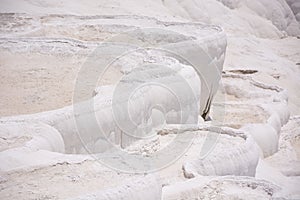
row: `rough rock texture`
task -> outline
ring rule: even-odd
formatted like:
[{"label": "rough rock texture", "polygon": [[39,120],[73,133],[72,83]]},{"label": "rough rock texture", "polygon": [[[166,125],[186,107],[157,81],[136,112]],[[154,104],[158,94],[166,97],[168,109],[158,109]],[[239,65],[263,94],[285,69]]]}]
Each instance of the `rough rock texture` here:
[{"label": "rough rock texture", "polygon": [[155,177],[151,176],[147,176],[145,177],[141,177],[137,179],[129,180],[127,180],[127,182],[120,186],[102,191],[100,191],[96,193],[84,195],[79,197],[73,198],[71,199],[82,200],[93,200],[91,199],[100,200],[109,200],[128,199],[137,200],[141,199],[150,200],[154,200],[161,199],[162,191],[162,187]]}]

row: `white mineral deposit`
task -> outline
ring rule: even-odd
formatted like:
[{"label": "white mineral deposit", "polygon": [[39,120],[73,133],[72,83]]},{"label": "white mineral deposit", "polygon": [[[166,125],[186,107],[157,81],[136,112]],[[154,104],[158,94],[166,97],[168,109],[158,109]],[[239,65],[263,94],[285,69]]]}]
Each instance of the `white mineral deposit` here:
[{"label": "white mineral deposit", "polygon": [[0,199],[18,199],[127,200],[258,199],[300,199],[300,4],[297,0],[72,0],[0,0]]}]

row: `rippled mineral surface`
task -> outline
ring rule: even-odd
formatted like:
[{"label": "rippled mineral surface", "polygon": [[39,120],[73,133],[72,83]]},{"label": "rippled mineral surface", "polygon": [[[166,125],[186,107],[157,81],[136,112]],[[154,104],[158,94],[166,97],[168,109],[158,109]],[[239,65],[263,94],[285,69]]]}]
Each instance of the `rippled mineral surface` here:
[{"label": "rippled mineral surface", "polygon": [[0,199],[59,199],[146,200],[237,199],[300,199],[300,61],[300,2],[296,0],[87,0],[0,0]]}]

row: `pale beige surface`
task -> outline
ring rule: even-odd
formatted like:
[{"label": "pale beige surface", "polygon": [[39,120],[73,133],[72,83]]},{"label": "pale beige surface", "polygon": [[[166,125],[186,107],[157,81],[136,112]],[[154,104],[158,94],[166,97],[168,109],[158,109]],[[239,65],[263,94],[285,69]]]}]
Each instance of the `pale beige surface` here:
[{"label": "pale beige surface", "polygon": [[[248,69],[259,71],[251,76],[257,80],[288,89],[289,93],[289,105],[292,115],[300,115],[300,64],[300,40],[295,37],[288,37],[274,26],[271,21],[262,17],[245,7],[230,9],[216,1],[206,1],[201,13],[198,9],[177,7],[169,1],[150,0],[140,1],[129,0],[119,1],[109,1],[105,0],[97,1],[53,1],[41,0],[35,1],[25,0],[17,3],[9,0],[0,0],[0,12],[10,12],[35,14],[72,14],[79,15],[128,14],[145,15],[159,18],[165,20],[175,20],[197,21],[218,24],[224,27],[228,36],[228,47],[224,67],[224,71],[235,69]],[[85,63],[86,54],[45,54],[36,52],[20,53],[17,46],[15,52],[1,47],[0,52],[0,116],[6,116],[33,113],[60,108],[71,104],[77,74],[80,68]],[[22,170],[9,173],[0,173],[0,199],[10,199],[13,195],[14,199],[21,199],[25,196],[34,199],[49,199],[73,197],[102,189],[113,185],[112,180],[118,183],[131,176],[122,174],[102,168],[99,164],[91,161],[87,161],[76,164],[64,163],[31,170]],[[299,197],[300,193],[295,186],[299,185],[299,147],[299,120],[294,119],[283,128],[279,146],[279,152],[266,159],[259,165],[257,178],[268,180],[275,184],[286,184],[287,194],[283,194],[284,197]],[[219,179],[206,184],[200,191],[216,199],[223,199],[246,198],[248,193],[254,198],[271,198],[268,192],[272,191],[273,185],[269,185],[252,189],[262,182],[255,179],[251,180],[240,178],[245,181],[234,180],[237,182]],[[226,113],[225,124],[232,127],[238,128],[247,123],[264,123],[267,115],[262,109],[254,106],[241,105],[239,106],[229,105],[230,110]],[[181,168],[183,158],[170,167],[160,172],[165,184],[172,183],[185,180]],[[92,40],[97,30],[84,30],[80,34],[71,30],[51,36],[59,35],[65,37],[77,35],[77,39],[85,40]],[[225,136],[219,140],[217,151],[224,151],[227,147],[237,145],[238,139],[232,140]],[[5,23],[9,27],[22,26],[28,34],[43,36],[43,32],[26,30],[26,20],[19,24],[10,24],[9,21],[0,19],[1,23]],[[225,100],[243,104],[245,100],[228,95]],[[116,72],[112,72],[107,79],[107,84],[120,77]],[[1,149],[15,147],[2,145],[10,142],[1,138]],[[14,145],[22,145],[27,138],[19,138]],[[246,83],[236,82],[241,88],[246,87]],[[197,141],[193,150],[198,148],[201,142]],[[195,150],[187,156],[196,156]],[[3,32],[0,37],[10,37]],[[169,139],[167,135],[162,141]]]}]

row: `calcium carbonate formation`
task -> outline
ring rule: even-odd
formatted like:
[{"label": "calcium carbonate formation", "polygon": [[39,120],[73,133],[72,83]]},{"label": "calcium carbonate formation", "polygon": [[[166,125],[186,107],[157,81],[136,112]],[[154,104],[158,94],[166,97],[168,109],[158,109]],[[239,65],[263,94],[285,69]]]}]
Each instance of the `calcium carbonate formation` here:
[{"label": "calcium carbonate formation", "polygon": [[[257,165],[260,157],[270,156],[277,151],[280,129],[289,119],[286,91],[278,87],[263,84],[246,75],[240,75],[225,72],[221,86],[221,91],[233,100],[226,103],[229,109],[223,115],[224,127],[199,120],[199,116],[207,120],[210,114],[213,119],[218,117],[217,110],[218,104],[213,102],[221,77],[226,47],[226,36],[221,28],[198,23],[166,22],[147,17],[131,16],[89,16],[57,15],[35,16],[16,14],[2,14],[1,18],[6,18],[13,22],[26,21],[26,27],[18,26],[9,27],[1,26],[0,48],[16,53],[25,52],[36,54],[94,55],[99,56],[113,45],[112,54],[102,54],[101,64],[111,61],[108,69],[118,71],[120,76],[100,86],[92,82],[94,91],[88,91],[91,98],[76,102],[72,105],[60,109],[33,114],[0,118],[0,128],[1,136],[4,140],[0,154],[0,170],[11,174],[18,170],[31,170],[45,167],[50,170],[61,165],[79,166],[89,163],[95,168],[95,159],[90,155],[110,152],[113,147],[140,154],[139,148],[144,148],[145,157],[156,151],[163,151],[164,145],[177,134],[194,134],[195,141],[191,142],[191,149],[183,153],[184,156],[175,162],[173,170],[179,170],[182,178],[193,178],[196,183],[201,182],[201,176],[223,176],[228,175],[255,176]],[[170,185],[164,185],[170,177],[159,177],[159,172],[153,175],[140,178],[125,176],[123,181],[118,180],[116,184],[91,193],[75,196],[74,199],[160,199],[169,199],[182,193],[194,194],[196,189],[189,187],[189,180],[178,183],[171,181]],[[197,153],[205,142],[206,134],[216,134],[226,147],[216,147],[209,156],[202,157]],[[250,107],[259,113],[258,122],[242,117],[233,124],[226,124],[226,116],[241,115],[245,109]],[[262,180],[254,186],[268,190],[278,190],[275,186],[266,186]],[[104,167],[99,169],[103,174],[110,173],[115,177],[113,170]],[[118,54],[120,49],[131,51],[131,55]],[[228,176],[225,180],[235,185],[235,179]],[[81,71],[87,77],[97,71]],[[239,81],[247,82],[247,87],[239,88]],[[173,125],[177,127],[175,131],[167,128]],[[84,87],[74,92],[86,92]],[[251,182],[251,178],[240,178],[247,182]],[[247,99],[256,100],[251,104],[247,103]],[[177,192],[177,184],[184,186]],[[111,60],[112,56],[118,56],[117,60]],[[145,138],[150,139],[141,145]],[[206,183],[215,184],[207,179]],[[239,102],[242,98],[244,104]]]},{"label": "calcium carbonate formation", "polygon": [[[31,147],[35,140],[34,133],[29,140],[21,144],[30,147],[29,152],[43,149],[63,153],[99,153],[109,149],[109,143],[125,148],[135,140],[133,136],[143,132],[147,134],[153,131],[152,129],[161,124],[155,124],[157,117],[151,116],[153,111],[158,110],[153,107],[159,105],[167,123],[197,123],[199,112],[209,112],[208,107],[203,107],[211,103],[212,96],[216,91],[224,58],[226,40],[223,30],[215,26],[209,26],[193,23],[162,22],[152,18],[133,16],[97,16],[91,17],[61,16],[75,22],[71,28],[69,23],[62,22],[59,16],[55,15],[35,17],[16,14],[3,14],[3,17],[18,21],[26,20],[28,27],[36,32],[33,37],[27,37],[27,33],[20,27],[13,28],[2,26],[1,33],[5,33],[5,37],[1,37],[1,47],[14,53],[27,52],[42,54],[79,54],[88,55],[96,51],[99,45],[110,45],[130,47],[134,45],[140,48],[152,48],[141,53],[136,50],[134,60],[140,54],[141,61],[132,67],[132,59],[126,57],[120,61],[122,66],[120,70],[126,75],[125,79],[111,85],[99,87],[102,93],[90,99],[62,109],[30,115],[1,118],[3,130],[12,125],[15,129],[21,126],[30,128],[37,126],[50,126],[51,130],[59,132],[60,137],[53,135],[54,139],[47,139],[47,135],[40,135],[44,141],[38,148]],[[85,120],[86,129],[83,135],[78,134],[78,118],[88,118],[95,115],[100,124],[101,131],[92,124],[88,124],[90,120]],[[81,41],[80,33],[64,36],[64,30],[74,29],[82,31],[82,37],[86,31],[90,31],[96,27],[98,29],[95,34],[85,38],[86,41]],[[22,155],[14,157],[14,162],[6,163],[2,168],[11,169],[25,163]],[[83,107],[90,102],[96,105],[92,109]],[[77,113],[73,110],[83,105],[82,112]],[[58,19],[63,25],[57,28]],[[134,126],[128,127],[130,121],[134,122]],[[1,153],[5,157],[10,154],[6,152]],[[126,127],[121,127],[120,123],[125,123]],[[114,94],[119,95],[113,101]],[[113,115],[119,117],[116,122]],[[208,66],[213,73],[206,70]],[[198,59],[205,63],[197,63]],[[127,103],[131,103],[131,107],[129,109]],[[150,119],[155,122],[149,124]],[[8,135],[14,130],[10,129]],[[120,91],[114,92],[115,89]]]}]

